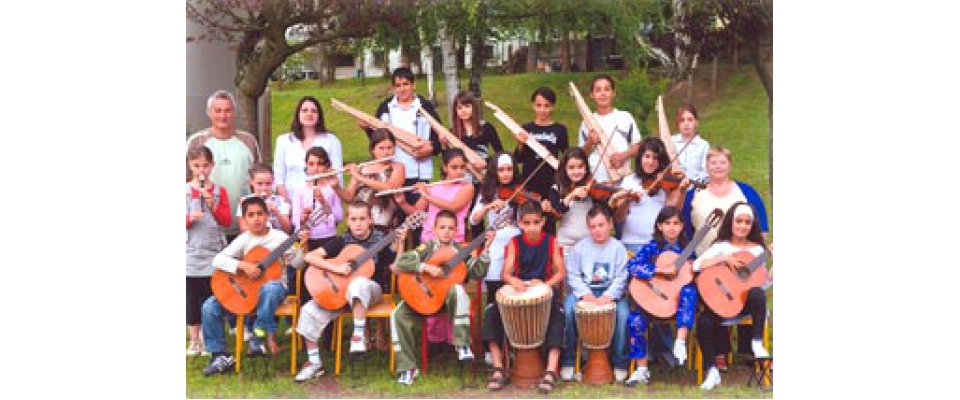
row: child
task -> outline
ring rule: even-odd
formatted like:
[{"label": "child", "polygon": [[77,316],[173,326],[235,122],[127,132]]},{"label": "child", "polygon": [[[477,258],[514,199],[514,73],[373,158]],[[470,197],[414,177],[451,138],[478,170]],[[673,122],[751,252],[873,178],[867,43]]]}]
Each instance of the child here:
[{"label": "child", "polygon": [[[417,272],[438,276],[443,272],[439,267],[423,263],[436,251],[448,246],[458,251],[462,248],[455,240],[459,219],[449,210],[443,210],[438,213],[433,222],[433,231],[436,237],[419,245],[416,249],[401,254],[395,266],[398,272],[412,273]],[[418,373],[415,357],[419,340],[414,334],[414,328],[421,323],[423,316],[415,311],[404,301],[400,301],[391,316],[391,332],[394,349],[396,353],[396,367],[399,372],[398,384],[412,385]],[[453,342],[460,361],[471,361],[475,357],[470,349],[469,324],[470,326],[469,311],[470,300],[462,284],[455,284],[446,294],[445,306],[454,327],[454,337]],[[485,244],[478,257],[469,257],[465,263],[467,268],[467,278],[479,279],[485,275],[490,261],[488,252],[494,233],[487,230]],[[404,232],[398,240],[402,243]]]},{"label": "child", "polygon": [[[307,183],[307,188],[302,195],[292,199],[294,226],[298,229],[305,224],[309,216],[316,208],[321,207],[328,208],[333,218],[324,218],[320,224],[310,227],[310,239],[308,243],[308,250],[319,248],[322,244],[336,236],[336,225],[343,219],[339,182],[335,175]],[[323,148],[313,147],[306,152],[306,172],[307,176],[315,175],[330,171],[330,160]]]},{"label": "child", "polygon": [[[683,233],[684,222],[681,218],[679,209],[671,205],[661,209],[655,220],[655,231],[651,240],[640,248],[626,266],[632,278],[649,280],[659,273],[677,273],[671,269],[667,271],[659,270],[655,264],[656,257],[667,250],[680,254],[689,241]],[[647,366],[647,328],[651,316],[642,308],[636,311],[631,311],[628,321],[631,351],[628,357],[638,360],[636,370],[626,382],[628,386],[648,383],[650,375]],[[676,338],[673,348],[673,354],[681,365],[686,358],[686,339],[688,331],[692,328],[698,299],[696,285],[692,282],[681,288],[675,321],[677,329]]]},{"label": "child", "polygon": [[698,132],[698,118],[696,108],[691,104],[684,104],[678,108],[676,116],[676,122],[680,133],[672,135],[672,139],[675,147],[678,151],[686,146],[685,150],[677,156],[677,158],[687,178],[693,180],[702,180],[708,177],[707,164],[707,155],[710,145]]},{"label": "child", "polygon": [[[383,232],[373,229],[370,205],[357,201],[348,204],[347,220],[348,232],[329,241],[319,248],[304,256],[304,261],[314,268],[324,269],[337,274],[345,274],[349,272],[348,264],[334,264],[330,258],[337,256],[347,244],[356,244],[368,249],[377,244],[386,236]],[[376,265],[373,280],[362,277],[354,278],[347,287],[344,294],[352,311],[354,328],[350,346],[350,353],[362,353],[366,351],[366,344],[364,335],[366,309],[379,302],[384,289],[376,280],[379,276],[389,273],[387,264],[393,260],[395,254],[388,248],[384,248],[374,256],[373,260]],[[326,310],[311,299],[301,309],[296,331],[304,337],[308,356],[308,360],[295,378],[295,382],[302,382],[322,375],[324,371],[321,362],[318,342],[320,335],[330,322],[339,316],[341,310]]]},{"label": "child", "polygon": [[228,227],[231,223],[229,199],[225,188],[207,180],[214,165],[212,152],[206,146],[200,146],[187,151],[186,159],[191,173],[191,179],[186,188],[186,199],[187,213],[186,222],[187,234],[186,257],[186,322],[190,339],[187,355],[192,357],[206,352],[200,339],[201,304],[206,298],[211,296],[210,277],[213,271],[212,262],[214,255],[227,244],[221,227]]},{"label": "child", "polygon": [[[740,251],[748,251],[757,257],[766,251],[760,225],[753,207],[745,202],[736,202],[726,212],[716,240],[693,264],[693,271],[698,272],[705,268],[741,267],[745,264],[729,256]],[[716,356],[730,351],[729,334],[724,324],[725,320],[705,306],[697,321],[697,340],[703,352],[703,368],[708,371],[701,388],[709,391],[721,383],[719,371],[714,364]],[[744,308],[740,316],[750,315],[752,319],[752,333],[751,348],[755,358],[766,358],[770,355],[764,347],[762,340],[766,317],[766,296],[763,288],[756,287],[749,290]]]},{"label": "child", "polygon": [[609,201],[611,206],[615,210],[614,217],[615,224],[622,224],[622,232],[620,238],[629,252],[636,253],[652,239],[655,219],[660,210],[666,205],[678,206],[683,191],[679,188],[668,192],[659,188],[651,195],[644,191],[643,187],[644,183],[650,184],[656,180],[658,174],[665,170],[670,161],[663,143],[658,137],[646,137],[640,143],[640,148],[636,160],[636,171],[625,177],[620,186],[623,190],[612,195]]},{"label": "child", "polygon": [[[403,163],[396,161],[385,161],[380,163],[364,166],[362,170],[358,169],[355,164],[348,164],[345,169],[351,174],[351,180],[343,192],[343,199],[348,202],[358,200],[370,204],[374,227],[385,233],[399,224],[400,214],[397,209],[397,205],[391,197],[381,196],[374,196],[376,191],[400,188],[404,181],[405,168]],[[369,135],[369,151],[375,161],[395,155],[396,142],[391,133],[384,129],[376,129]]]},{"label": "child", "polygon": [[556,175],[556,186],[550,190],[549,202],[543,203],[544,211],[556,210],[563,214],[558,224],[557,242],[563,250],[564,257],[568,256],[571,248],[579,241],[589,236],[586,220],[586,214],[594,204],[593,198],[589,196],[586,184],[591,180],[590,168],[587,163],[587,155],[581,148],[575,147],[566,150],[560,158]]},{"label": "child", "polygon": [[[501,152],[494,155],[495,162],[488,165],[485,179],[470,216],[470,224],[475,225],[482,224],[484,216],[491,225],[502,213],[507,213],[512,221],[515,217],[514,204],[509,204],[499,198],[498,189],[504,186],[511,187],[518,184],[516,162],[510,155]],[[493,303],[496,291],[502,286],[501,273],[503,267],[505,246],[512,238],[521,233],[514,223],[497,230],[490,253],[490,264],[484,282],[487,292],[487,303]]]},{"label": "child", "polygon": [[[427,187],[424,183],[420,182],[415,185],[421,197],[412,205],[408,203],[402,193],[395,194],[394,198],[405,214],[409,215],[416,211],[427,210],[427,218],[424,223],[419,243],[425,243],[435,238],[436,234],[433,229],[435,220],[439,212],[443,210],[455,213],[458,230],[454,239],[458,242],[465,242],[465,220],[470,201],[474,198],[474,187],[469,183],[461,181],[457,182]],[[442,165],[443,179],[447,180],[465,178],[467,158],[461,149],[453,148],[443,151],[442,156]]]},{"label": "child", "polygon": [[590,237],[580,240],[571,250],[566,262],[568,277],[569,294],[564,303],[566,322],[566,346],[561,361],[561,378],[565,381],[572,381],[578,333],[575,318],[575,306],[578,301],[588,301],[601,305],[616,302],[616,321],[610,349],[615,378],[618,383],[626,380],[629,361],[626,357],[625,344],[625,332],[627,319],[629,312],[629,302],[624,294],[627,280],[629,275],[626,269],[627,256],[624,245],[610,235],[613,228],[612,213],[605,204],[595,204],[588,212],[586,216]]},{"label": "child", "polygon": [[[503,282],[510,285],[518,291],[523,291],[527,287],[541,282],[553,288],[554,293],[544,345],[549,348],[546,372],[538,387],[541,392],[546,393],[552,391],[558,378],[558,363],[564,337],[564,317],[561,310],[560,299],[561,285],[566,276],[565,268],[561,252],[552,235],[542,232],[545,220],[542,210],[536,202],[527,202],[520,207],[520,225],[524,234],[512,238],[506,249],[506,254],[503,270]],[[504,330],[498,306],[495,300],[488,303],[485,311],[482,338],[488,345],[492,357],[493,371],[488,382],[488,390],[501,390],[507,380],[503,368],[500,345],[504,338]]]},{"label": "child", "polygon": [[[242,198],[241,202],[245,199],[251,196],[259,196],[265,199],[268,207],[269,215],[269,226],[290,234],[292,225],[290,219],[290,213],[291,205],[285,201],[283,196],[273,193],[274,174],[271,167],[262,163],[257,163],[249,169],[249,183],[251,194]],[[247,230],[240,207],[238,205],[236,217],[240,220],[238,225],[241,232]]]},{"label": "child", "polygon": [[[240,203],[248,230],[242,233],[224,249],[213,258],[212,266],[232,274],[239,270],[252,277],[259,276],[260,271],[256,264],[241,260],[254,246],[262,246],[272,251],[289,237],[286,233],[267,226],[268,212],[266,202],[261,197],[251,197]],[[282,276],[277,280],[267,282],[260,288],[253,327],[254,337],[250,339],[249,355],[267,354],[267,345],[271,354],[279,352],[275,337],[276,324],[274,318],[276,309],[283,301],[288,291],[284,283],[286,279]],[[210,296],[202,305],[202,326],[206,347],[213,355],[209,365],[201,372],[205,376],[226,372],[234,365],[234,358],[226,352],[223,318],[232,314],[223,307],[215,296]],[[287,250],[281,260],[290,257],[289,263],[298,268],[303,265],[302,252],[294,246]]]},{"label": "child", "polygon": [[632,115],[614,107],[613,101],[616,96],[613,79],[608,75],[598,75],[592,79],[590,96],[596,104],[596,110],[593,115],[603,132],[588,131],[585,123],[581,123],[579,131],[579,144],[589,156],[590,162],[596,169],[594,173],[598,182],[610,182],[611,178],[605,163],[600,160],[600,154],[603,150],[599,135],[604,135],[612,142],[604,155],[614,169],[620,168],[625,162],[629,168],[629,160],[635,156],[639,150],[640,132]]},{"label": "child", "polygon": [[[556,94],[549,87],[540,87],[534,91],[531,97],[532,106],[535,116],[534,121],[527,123],[522,126],[524,130],[517,135],[518,143],[513,153],[518,162],[522,167],[521,181],[526,181],[541,162],[542,158],[524,145],[529,138],[533,138],[547,149],[551,155],[560,157],[564,151],[568,149],[568,135],[566,126],[553,120],[552,112],[556,102]],[[540,194],[544,199],[548,199],[554,176],[547,166],[537,171],[534,177],[530,179],[526,187],[529,191]],[[545,231],[553,235],[557,234],[554,218],[548,214],[546,218]]]},{"label": "child", "polygon": [[[487,163],[486,168],[490,167],[490,157],[488,153],[488,148],[492,148],[494,153],[503,152],[503,147],[494,127],[482,119],[482,108],[479,100],[469,89],[458,93],[454,100],[454,106],[452,110],[452,133],[458,137],[464,144],[476,152]],[[470,226],[470,232],[475,235],[483,232],[483,224],[473,222]],[[475,193],[479,193],[479,178],[470,172],[471,180],[474,184]],[[445,137],[441,136],[440,140],[444,149],[452,148]],[[475,164],[471,166],[474,171],[482,171],[485,166]]]}]

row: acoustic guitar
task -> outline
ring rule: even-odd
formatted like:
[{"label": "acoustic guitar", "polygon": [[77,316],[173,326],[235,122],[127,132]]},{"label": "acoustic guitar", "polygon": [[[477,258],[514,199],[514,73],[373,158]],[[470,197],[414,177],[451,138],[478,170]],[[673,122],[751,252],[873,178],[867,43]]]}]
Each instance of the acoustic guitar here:
[{"label": "acoustic guitar", "polygon": [[415,272],[408,272],[400,273],[398,277],[398,286],[401,298],[412,308],[420,314],[427,315],[436,313],[443,307],[449,289],[456,284],[463,283],[466,277],[467,271],[464,261],[473,251],[481,246],[484,242],[487,231],[498,229],[509,223],[509,212],[503,212],[497,217],[496,221],[481,234],[476,237],[465,247],[458,252],[451,246],[446,246],[433,252],[424,263],[430,265],[440,267],[443,272],[438,278],[425,273]]},{"label": "acoustic guitar", "polygon": [[214,295],[224,308],[234,314],[248,314],[252,312],[258,303],[260,290],[267,282],[280,279],[283,271],[280,259],[284,252],[297,242],[300,230],[308,229],[331,215],[323,208],[317,208],[311,214],[306,223],[296,232],[274,249],[270,250],[263,246],[255,246],[244,255],[243,260],[257,265],[261,273],[254,279],[239,269],[233,274],[217,268],[211,276],[211,288]]},{"label": "acoustic guitar", "polygon": [[743,267],[738,268],[719,266],[714,266],[701,270],[696,280],[700,296],[710,309],[723,318],[731,318],[740,314],[744,307],[748,291],[752,288],[762,286],[766,279],[767,271],[764,265],[768,253],[765,251],[757,257],[747,251],[740,251],[733,254],[732,257],[745,263]]},{"label": "acoustic guitar", "polygon": [[408,216],[401,226],[389,233],[381,240],[368,249],[356,244],[349,244],[330,262],[335,265],[347,264],[350,269],[350,274],[338,274],[322,268],[308,268],[304,277],[306,286],[314,301],[327,310],[337,310],[345,306],[347,302],[345,295],[348,285],[355,279],[359,277],[371,278],[375,272],[375,264],[373,258],[376,254],[395,240],[399,229],[415,229],[421,225],[427,214],[423,212],[417,212]]},{"label": "acoustic guitar", "polygon": [[658,318],[668,318],[676,314],[678,305],[678,298],[682,287],[694,280],[691,262],[688,259],[696,247],[703,239],[708,231],[719,226],[724,213],[717,208],[708,215],[704,223],[680,254],[669,250],[657,255],[655,262],[658,271],[673,269],[674,274],[656,274],[648,280],[633,278],[629,286],[629,291],[632,297],[645,311]]}]

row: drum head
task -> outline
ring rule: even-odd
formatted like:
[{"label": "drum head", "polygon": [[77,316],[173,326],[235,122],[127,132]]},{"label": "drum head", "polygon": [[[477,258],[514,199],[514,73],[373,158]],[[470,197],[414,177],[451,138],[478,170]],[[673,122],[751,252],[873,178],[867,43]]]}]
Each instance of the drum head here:
[{"label": "drum head", "polygon": [[552,297],[552,290],[545,284],[542,283],[527,287],[523,292],[517,292],[511,285],[506,284],[499,289],[496,296],[498,302],[503,301],[502,299],[517,300],[528,300],[541,299],[545,297]]},{"label": "drum head", "polygon": [[591,302],[581,300],[575,304],[575,312],[600,313],[613,311],[616,305],[615,303],[609,303],[601,305]]}]

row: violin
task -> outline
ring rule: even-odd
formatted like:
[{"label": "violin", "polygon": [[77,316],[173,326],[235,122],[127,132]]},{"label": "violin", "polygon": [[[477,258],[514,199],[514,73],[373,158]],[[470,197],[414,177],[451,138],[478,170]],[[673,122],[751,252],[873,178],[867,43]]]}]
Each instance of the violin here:
[{"label": "violin", "polygon": [[[537,193],[528,191],[516,185],[511,186],[500,186],[497,190],[497,199],[504,201],[510,200],[510,203],[519,206],[529,201],[535,202],[539,204],[543,199],[543,196]],[[557,217],[563,217],[560,213],[555,210],[549,213]]]}]

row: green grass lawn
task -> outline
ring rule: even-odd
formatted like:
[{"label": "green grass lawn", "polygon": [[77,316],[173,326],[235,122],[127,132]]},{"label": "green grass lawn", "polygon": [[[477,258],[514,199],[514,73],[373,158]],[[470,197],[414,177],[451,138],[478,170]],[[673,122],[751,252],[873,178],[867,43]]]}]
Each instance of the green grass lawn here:
[{"label": "green grass lawn", "polygon": [[[252,363],[245,363],[243,373],[202,377],[200,373],[209,358],[188,359],[186,363],[187,397],[215,398],[228,397],[252,398],[420,397],[476,398],[497,397],[542,397],[537,391],[509,387],[503,391],[494,393],[485,390],[486,371],[482,367],[478,376],[466,380],[477,388],[460,389],[461,383],[454,375],[456,364],[449,346],[431,354],[430,371],[419,378],[411,388],[396,384],[396,376],[387,371],[387,355],[374,352],[364,368],[357,367],[358,379],[352,379],[349,365],[339,378],[332,377],[334,360],[328,348],[321,354],[329,375],[303,385],[295,384],[289,374],[289,345],[283,338],[280,357],[266,378],[255,376]],[[750,183],[759,191],[766,204],[769,218],[772,208],[768,176],[768,122],[766,114],[766,96],[752,70],[746,66],[735,72],[723,66],[717,93],[705,93],[701,88],[710,88],[706,78],[698,77],[695,84],[695,104],[699,109],[701,134],[712,144],[729,147],[733,155],[733,178]],[[331,109],[328,101],[332,97],[372,114],[379,102],[390,93],[388,81],[368,78],[364,87],[352,79],[319,88],[315,82],[306,81],[273,88],[271,122],[273,136],[287,132],[298,100],[305,95],[313,95],[321,100],[328,129],[336,133],[342,142],[345,162],[368,160],[367,139],[351,117]],[[614,385],[596,387],[583,384],[560,384],[550,397],[567,398],[695,398],[708,397],[731,398],[770,398],[773,393],[746,386],[747,369],[741,361],[724,375],[722,388],[703,394],[692,372],[681,372],[667,376],[655,368],[651,386],[630,389]],[[594,73],[572,74],[523,74],[503,76],[485,76],[483,83],[484,98],[500,106],[521,124],[532,120],[533,114],[529,101],[529,94],[538,86],[549,86],[557,92],[558,100],[554,114],[555,119],[568,127],[573,145],[577,143],[575,134],[581,120],[566,89],[567,81],[574,80],[583,91]],[[495,118],[487,118],[497,129],[506,149],[512,150],[517,142]],[[666,94],[665,103],[668,110],[675,110],[681,99],[679,91]],[[445,124],[450,122],[449,110],[442,105],[438,110]],[[444,92],[443,80],[437,80],[435,90],[441,97]],[[426,93],[426,83],[420,80],[418,93]],[[282,322],[278,332],[282,332],[287,328]],[[655,118],[647,124],[655,129]]]}]

